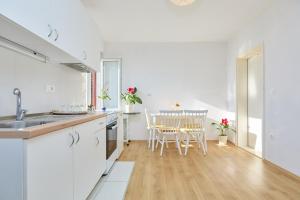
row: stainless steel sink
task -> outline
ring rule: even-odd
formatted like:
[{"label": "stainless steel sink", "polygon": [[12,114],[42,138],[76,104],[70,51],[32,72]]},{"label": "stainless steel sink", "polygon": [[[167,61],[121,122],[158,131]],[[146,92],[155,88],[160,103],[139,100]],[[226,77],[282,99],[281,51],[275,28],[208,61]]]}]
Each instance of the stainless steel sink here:
[{"label": "stainless steel sink", "polygon": [[23,128],[35,126],[49,123],[54,122],[56,121],[52,121],[48,120],[47,121],[43,120],[34,120],[32,121],[12,121],[0,122],[0,128],[1,128],[18,129]]},{"label": "stainless steel sink", "polygon": [[1,128],[6,129],[20,129],[34,126],[46,124],[54,122],[62,121],[74,118],[80,116],[78,115],[54,115],[48,114],[50,115],[43,115],[31,117],[28,117],[21,121],[8,120],[0,121],[0,130]]}]

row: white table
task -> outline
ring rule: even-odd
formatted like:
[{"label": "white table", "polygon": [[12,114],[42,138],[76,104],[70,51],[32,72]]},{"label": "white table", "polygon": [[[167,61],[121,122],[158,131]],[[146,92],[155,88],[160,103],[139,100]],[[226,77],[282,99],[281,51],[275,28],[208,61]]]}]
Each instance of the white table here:
[{"label": "white table", "polygon": [[129,125],[130,116],[133,116],[141,114],[141,112],[131,112],[129,113],[123,112],[123,116],[124,124],[125,125],[124,128],[124,140],[127,144],[128,146],[129,144],[130,140],[129,127],[128,129]]}]

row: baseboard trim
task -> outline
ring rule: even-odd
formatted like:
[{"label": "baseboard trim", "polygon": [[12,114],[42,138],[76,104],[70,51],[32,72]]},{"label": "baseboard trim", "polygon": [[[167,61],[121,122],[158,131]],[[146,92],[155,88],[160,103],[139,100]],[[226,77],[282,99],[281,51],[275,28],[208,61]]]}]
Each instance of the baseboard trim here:
[{"label": "baseboard trim", "polygon": [[263,162],[279,171],[290,178],[296,181],[300,182],[300,176],[297,175],[277,165],[270,161],[269,160],[263,159]]},{"label": "baseboard trim", "polygon": [[296,181],[300,182],[300,176],[297,175],[279,166],[268,160],[264,158],[262,158],[258,156],[257,155],[252,153],[241,147],[237,146],[235,147],[237,147],[241,150],[246,152],[262,160],[263,162],[271,167],[272,167],[279,171],[290,178]]}]

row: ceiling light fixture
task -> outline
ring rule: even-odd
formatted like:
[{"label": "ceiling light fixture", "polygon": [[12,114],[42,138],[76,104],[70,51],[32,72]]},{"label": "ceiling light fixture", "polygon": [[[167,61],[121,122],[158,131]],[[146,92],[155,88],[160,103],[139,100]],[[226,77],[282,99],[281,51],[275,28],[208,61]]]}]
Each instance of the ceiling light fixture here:
[{"label": "ceiling light fixture", "polygon": [[194,0],[170,0],[172,3],[178,6],[185,6],[190,5],[196,1]]}]

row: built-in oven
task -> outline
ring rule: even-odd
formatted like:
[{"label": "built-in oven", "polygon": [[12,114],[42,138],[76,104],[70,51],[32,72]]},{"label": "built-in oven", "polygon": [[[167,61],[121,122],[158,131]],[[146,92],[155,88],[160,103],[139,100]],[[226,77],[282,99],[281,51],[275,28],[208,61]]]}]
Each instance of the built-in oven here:
[{"label": "built-in oven", "polygon": [[117,113],[113,112],[109,113],[108,113],[107,117],[106,128],[106,170],[104,174],[108,174],[111,168],[116,160],[118,156],[117,143],[118,127],[118,123],[117,125],[118,118]]},{"label": "built-in oven", "polygon": [[107,124],[106,129],[106,159],[108,159],[113,153],[117,148],[117,121],[118,120],[114,121],[109,124]]}]

